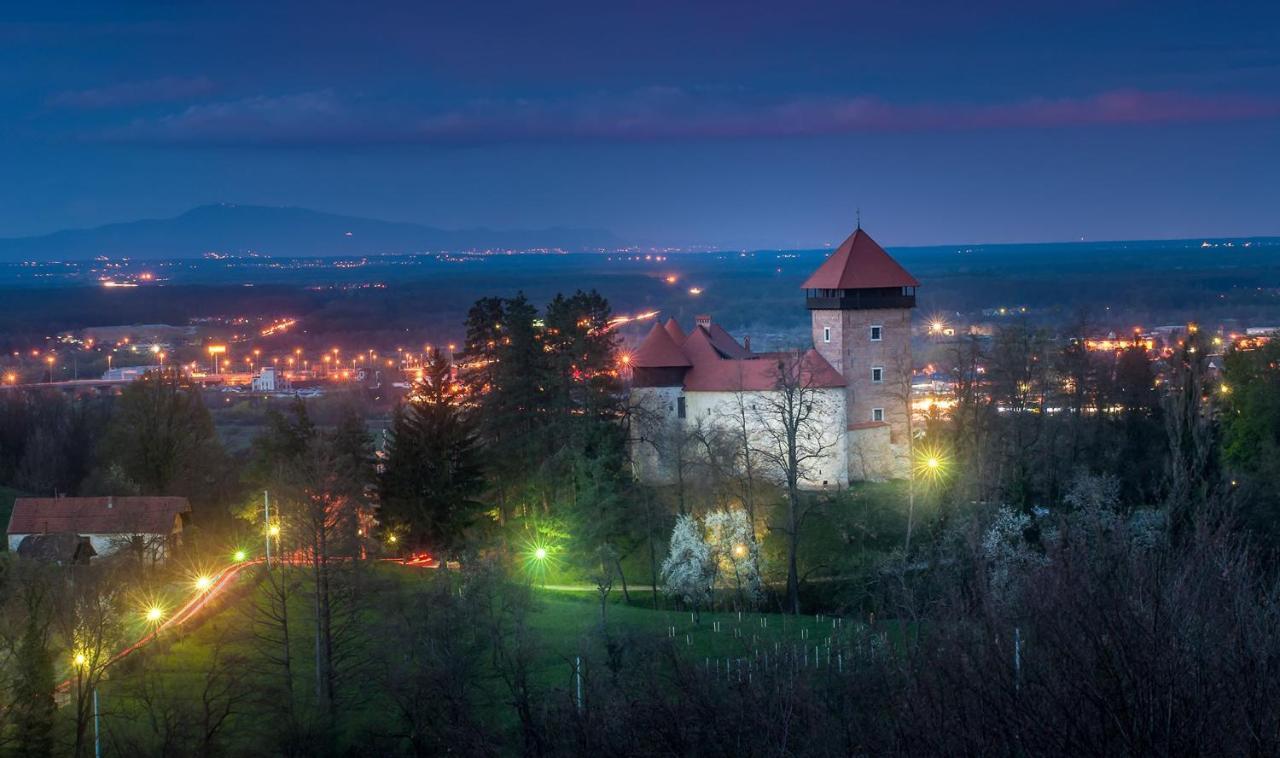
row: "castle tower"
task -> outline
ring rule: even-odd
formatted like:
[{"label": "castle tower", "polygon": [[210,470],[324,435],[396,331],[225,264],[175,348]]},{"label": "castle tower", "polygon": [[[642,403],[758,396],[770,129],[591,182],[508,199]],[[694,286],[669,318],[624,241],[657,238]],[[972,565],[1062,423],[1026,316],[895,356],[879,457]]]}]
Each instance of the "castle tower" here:
[{"label": "castle tower", "polygon": [[912,366],[911,343],[911,309],[915,308],[917,281],[859,226],[802,285],[811,317],[814,348],[845,378],[851,480],[905,477],[909,470],[909,407]]}]

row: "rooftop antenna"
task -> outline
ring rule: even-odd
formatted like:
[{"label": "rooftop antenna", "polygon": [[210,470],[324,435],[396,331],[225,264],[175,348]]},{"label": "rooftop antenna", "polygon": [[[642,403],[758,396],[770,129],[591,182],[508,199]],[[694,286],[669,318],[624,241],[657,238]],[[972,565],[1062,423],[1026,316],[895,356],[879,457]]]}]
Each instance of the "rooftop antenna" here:
[{"label": "rooftop antenna", "polygon": [[856,229],[859,230],[861,229],[861,217],[860,206],[856,210],[856,223],[857,221]]}]

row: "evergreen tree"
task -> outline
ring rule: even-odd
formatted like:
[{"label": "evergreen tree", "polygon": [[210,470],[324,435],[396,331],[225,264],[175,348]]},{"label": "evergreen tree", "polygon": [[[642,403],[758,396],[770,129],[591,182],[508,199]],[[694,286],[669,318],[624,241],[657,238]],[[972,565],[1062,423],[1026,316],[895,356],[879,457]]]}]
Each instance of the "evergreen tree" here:
[{"label": "evergreen tree", "polygon": [[28,587],[27,616],[16,654],[17,663],[15,675],[13,710],[15,753],[24,756],[49,756],[53,754],[53,733],[56,708],[54,697],[55,677],[53,661],[48,647],[46,632],[42,623],[43,606],[35,589]]},{"label": "evergreen tree", "polygon": [[466,529],[474,523],[482,507],[478,499],[484,487],[479,439],[475,427],[464,406],[465,395],[462,386],[453,375],[451,363],[436,351],[428,362],[423,380],[415,384],[410,401],[396,411],[384,471],[380,480],[382,519],[384,524],[404,525],[412,542],[445,554],[455,552],[460,546]]}]

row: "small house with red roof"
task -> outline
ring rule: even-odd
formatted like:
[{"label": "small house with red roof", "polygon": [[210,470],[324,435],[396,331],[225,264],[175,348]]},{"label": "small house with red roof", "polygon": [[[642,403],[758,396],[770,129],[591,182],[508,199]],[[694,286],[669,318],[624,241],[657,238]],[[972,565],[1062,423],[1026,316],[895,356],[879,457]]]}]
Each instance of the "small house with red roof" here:
[{"label": "small house with red roof", "polygon": [[845,486],[850,480],[882,480],[907,476],[910,429],[909,395],[912,366],[910,332],[918,282],[859,226],[802,284],[812,327],[812,347],[773,353],[755,353],[707,316],[699,316],[688,333],[674,320],[654,325],[631,357],[633,405],[642,411],[637,454],[641,476],[653,482],[670,481],[681,435],[718,429],[749,437],[752,448],[766,449],[778,439],[778,394],[797,391],[817,409],[810,416],[822,422],[806,424],[812,449],[820,452],[805,463],[801,485],[812,489]]},{"label": "small house with red roof", "polygon": [[180,543],[183,532],[190,519],[191,507],[187,498],[150,496],[138,497],[104,497],[15,498],[7,531],[9,551],[17,551],[25,538],[34,535],[69,534],[87,539],[93,555],[103,556],[123,550],[132,550],[148,560],[162,560],[173,547]]}]

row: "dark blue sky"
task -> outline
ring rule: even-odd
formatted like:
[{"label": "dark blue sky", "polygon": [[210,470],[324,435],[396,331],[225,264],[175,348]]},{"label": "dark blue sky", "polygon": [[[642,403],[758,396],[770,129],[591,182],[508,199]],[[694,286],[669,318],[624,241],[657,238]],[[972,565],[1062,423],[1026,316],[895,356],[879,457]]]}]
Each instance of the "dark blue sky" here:
[{"label": "dark blue sky", "polygon": [[864,222],[885,245],[1280,234],[1280,3],[1156,2],[696,2],[313,2],[52,3],[6,4],[0,27],[0,237],[37,234],[68,227],[175,214],[208,201],[285,205],[452,227],[602,226],[639,242],[728,246],[814,246],[842,239],[860,206]]}]

